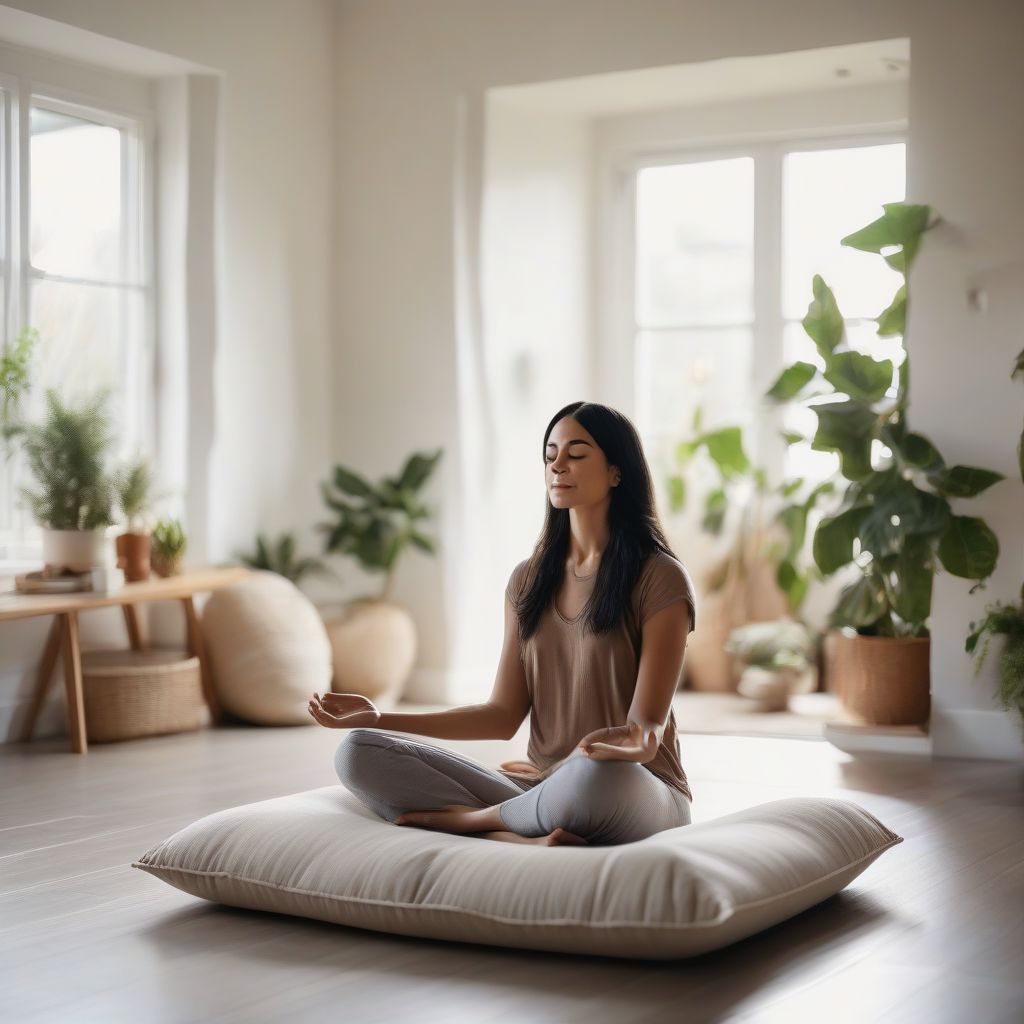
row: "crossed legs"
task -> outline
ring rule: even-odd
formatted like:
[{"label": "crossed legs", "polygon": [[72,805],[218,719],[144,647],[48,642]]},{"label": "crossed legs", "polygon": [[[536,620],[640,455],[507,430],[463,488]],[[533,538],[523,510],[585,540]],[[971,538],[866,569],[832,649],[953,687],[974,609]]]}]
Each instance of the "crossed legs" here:
[{"label": "crossed legs", "polygon": [[531,788],[523,787],[488,767],[452,751],[378,730],[352,729],[338,747],[334,764],[341,782],[369,808],[388,821],[501,840],[546,845],[611,844],[634,841],[664,829],[690,824],[689,801],[636,762],[594,760],[581,753],[565,762],[546,779]]}]

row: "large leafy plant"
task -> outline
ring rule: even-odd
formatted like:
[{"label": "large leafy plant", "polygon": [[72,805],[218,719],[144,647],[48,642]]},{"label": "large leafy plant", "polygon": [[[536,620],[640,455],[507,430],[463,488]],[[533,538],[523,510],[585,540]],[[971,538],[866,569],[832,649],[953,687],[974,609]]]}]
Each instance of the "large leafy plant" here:
[{"label": "large leafy plant", "polygon": [[332,522],[317,524],[326,535],[325,551],[353,556],[366,571],[387,573],[381,597],[386,599],[390,593],[396,563],[409,543],[428,553],[435,553],[435,542],[418,528],[417,524],[432,514],[419,500],[419,492],[431,475],[443,452],[439,449],[432,453],[417,452],[411,455],[398,475],[373,484],[357,473],[341,465],[335,466],[332,479],[320,485],[324,501],[335,516]]},{"label": "large leafy plant", "polygon": [[93,530],[113,524],[115,480],[106,467],[112,442],[111,427],[105,410],[106,394],[102,391],[78,407],[66,405],[54,389],[46,394],[47,413],[43,423],[29,425],[23,428],[23,445],[29,468],[38,486],[36,490],[22,489],[34,519],[40,526],[57,530]]},{"label": "large leafy plant", "polygon": [[[846,487],[838,510],[819,522],[812,541],[813,558],[825,577],[854,562],[861,570],[859,578],[843,590],[830,618],[833,626],[850,626],[866,636],[927,636],[934,573],[940,565],[954,575],[978,581],[972,592],[994,571],[999,549],[997,537],[982,519],[954,513],[951,501],[973,497],[1004,477],[996,471],[965,465],[948,466],[932,441],[908,427],[909,361],[905,354],[897,370],[891,359],[877,359],[850,347],[836,298],[821,276],[813,277],[813,297],[802,325],[814,344],[823,366],[801,361],[786,368],[767,394],[776,402],[801,401],[816,413],[818,424],[811,445],[814,450],[837,452]],[[890,305],[876,318],[879,336],[905,336],[909,296],[907,278],[925,232],[934,226],[929,206],[896,203],[883,206],[884,216],[841,240],[843,245],[878,255],[904,278]]]},{"label": "large leafy plant", "polygon": [[[834,490],[833,481],[823,481],[800,495],[805,482],[802,478],[791,479],[774,488],[769,488],[764,470],[754,465],[744,448],[742,430],[739,426],[728,426],[712,430],[702,430],[702,410],[698,407],[693,420],[694,436],[677,444],[675,450],[676,471],[667,479],[670,507],[674,513],[681,511],[687,503],[687,486],[685,474],[694,459],[703,453],[714,468],[718,478],[714,486],[705,494],[701,530],[715,536],[721,535],[728,507],[740,506],[741,513],[735,543],[709,580],[708,591],[713,593],[725,587],[729,580],[746,580],[751,558],[764,558],[774,564],[777,584],[786,597],[791,613],[798,613],[804,602],[811,580],[821,578],[817,568],[803,557],[808,517],[820,498]],[[766,516],[781,527],[786,540],[762,545]]]}]

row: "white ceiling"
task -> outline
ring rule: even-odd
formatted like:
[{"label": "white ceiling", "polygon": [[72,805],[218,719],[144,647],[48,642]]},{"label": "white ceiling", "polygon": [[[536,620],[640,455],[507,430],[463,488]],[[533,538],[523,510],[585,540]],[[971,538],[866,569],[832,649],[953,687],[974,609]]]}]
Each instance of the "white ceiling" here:
[{"label": "white ceiling", "polygon": [[599,116],[662,108],[705,104],[739,99],[833,89],[909,79],[910,47],[909,39],[894,39],[795,52],[725,59],[605,74],[490,90],[488,95],[521,107],[542,108],[547,112]]}]

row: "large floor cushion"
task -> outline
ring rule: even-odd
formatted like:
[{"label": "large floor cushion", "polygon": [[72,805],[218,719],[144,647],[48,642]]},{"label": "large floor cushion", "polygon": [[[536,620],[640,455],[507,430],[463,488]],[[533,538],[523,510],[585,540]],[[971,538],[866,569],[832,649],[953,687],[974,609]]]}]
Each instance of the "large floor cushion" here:
[{"label": "large floor cushion", "polygon": [[677,959],[717,949],[793,916],[843,889],[887,849],[904,841],[859,805],[835,798],[791,798],[772,801],[713,820],[668,830],[634,843],[599,847],[547,847],[507,843],[392,825],[377,817],[341,786],[335,785],[219,811],[196,821],[155,846],[132,864],[195,896],[233,906],[298,915],[382,932],[516,947],[633,958]]},{"label": "large floor cushion", "polygon": [[333,670],[331,645],[323,622],[314,604],[289,580],[273,572],[259,571],[234,586],[215,592],[203,606],[202,627],[217,697],[226,711],[246,721],[261,725],[316,725],[308,711],[310,693],[330,691]]}]

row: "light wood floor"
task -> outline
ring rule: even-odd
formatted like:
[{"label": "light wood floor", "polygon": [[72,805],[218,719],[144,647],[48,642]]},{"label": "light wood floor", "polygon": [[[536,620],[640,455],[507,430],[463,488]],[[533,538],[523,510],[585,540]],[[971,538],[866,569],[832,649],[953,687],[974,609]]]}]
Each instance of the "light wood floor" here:
[{"label": "light wood floor", "polygon": [[[838,896],[762,934],[715,953],[676,962],[631,962],[413,939],[213,905],[180,892],[128,864],[167,834],[217,809],[332,784],[332,752],[344,734],[314,726],[270,729],[236,727],[100,746],[76,757],[59,738],[0,748],[0,1016],[4,1021],[115,1022],[271,1021],[562,1022],[728,1021],[927,1024],[1024,1021],[1024,767],[1000,762],[907,759],[855,760],[820,741],[683,734],[683,760],[694,791],[693,820],[707,820],[754,804],[793,795],[836,795],[858,802],[905,838]],[[450,744],[490,765],[525,753],[525,730],[513,742]]]}]

